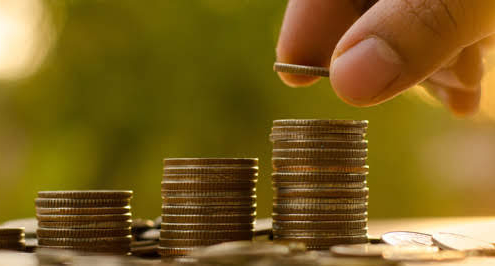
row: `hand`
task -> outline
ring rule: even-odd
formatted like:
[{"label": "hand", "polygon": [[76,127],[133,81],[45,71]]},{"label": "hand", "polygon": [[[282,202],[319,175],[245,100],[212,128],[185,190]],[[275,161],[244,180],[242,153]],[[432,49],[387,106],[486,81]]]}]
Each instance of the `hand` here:
[{"label": "hand", "polygon": [[[478,109],[481,91],[480,81],[483,75],[482,56],[485,49],[495,42],[495,0],[382,0],[378,1],[362,0],[289,0],[277,48],[277,61],[285,63],[330,67],[330,80],[337,95],[346,102],[358,106],[371,106],[390,99],[408,88],[423,82],[431,93],[441,101],[455,114],[466,115],[475,113]],[[305,86],[313,83],[319,78],[280,73],[281,79],[290,86]]]}]

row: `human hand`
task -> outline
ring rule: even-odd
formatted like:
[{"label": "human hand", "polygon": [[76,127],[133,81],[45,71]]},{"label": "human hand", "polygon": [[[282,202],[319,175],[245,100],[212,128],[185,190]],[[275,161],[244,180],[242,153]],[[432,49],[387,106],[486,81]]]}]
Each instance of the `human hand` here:
[{"label": "human hand", "polygon": [[[277,62],[315,66],[330,67],[330,80],[337,95],[346,102],[358,106],[370,106],[386,101],[418,83],[423,83],[433,95],[446,105],[454,114],[461,115],[474,114],[478,109],[481,91],[480,83],[483,73],[483,51],[495,43],[495,0],[379,0],[289,0],[277,47]],[[283,73],[279,73],[282,80],[290,86],[305,86],[316,82],[319,78]]]}]

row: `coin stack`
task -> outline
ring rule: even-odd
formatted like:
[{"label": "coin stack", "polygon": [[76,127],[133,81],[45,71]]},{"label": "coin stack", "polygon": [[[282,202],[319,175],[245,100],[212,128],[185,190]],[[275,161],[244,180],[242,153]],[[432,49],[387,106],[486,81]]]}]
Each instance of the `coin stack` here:
[{"label": "coin stack", "polygon": [[125,254],[130,251],[131,235],[131,213],[130,202],[132,195],[132,191],[108,190],[97,190],[93,191],[40,191],[35,201],[38,224],[37,234],[39,247],[79,250],[80,251]]},{"label": "coin stack", "polygon": [[271,137],[273,144],[272,164],[273,168],[272,178],[274,190],[273,217],[273,233],[275,242],[287,242],[296,241],[305,243],[308,249],[328,249],[331,245],[367,243],[367,213],[368,189],[365,181],[368,170],[366,163],[367,153],[367,141],[364,139],[368,123],[367,121],[344,120],[274,120]]},{"label": "coin stack", "polygon": [[21,251],[25,249],[25,237],[24,228],[0,228],[0,249],[4,249],[15,250]]},{"label": "coin stack", "polygon": [[164,160],[164,174],[161,188],[163,202],[162,209],[162,218],[159,253],[164,257],[183,256],[198,247],[239,240],[251,240],[253,236],[256,203],[255,188],[258,170],[258,159],[242,158],[172,158]]}]

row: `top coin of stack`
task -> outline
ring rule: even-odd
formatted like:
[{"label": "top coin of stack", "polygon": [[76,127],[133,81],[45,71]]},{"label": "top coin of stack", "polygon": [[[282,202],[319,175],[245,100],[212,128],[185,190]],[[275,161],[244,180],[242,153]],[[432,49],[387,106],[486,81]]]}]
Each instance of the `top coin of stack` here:
[{"label": "top coin of stack", "polygon": [[162,256],[180,256],[185,255],[196,247],[210,245],[228,241],[243,240],[252,240],[256,206],[255,185],[257,180],[258,166],[258,160],[245,158],[171,158],[164,160],[164,176],[161,184],[163,201],[159,251]]},{"label": "top coin of stack", "polygon": [[272,133],[270,137],[273,144],[273,152],[272,163],[274,171],[272,177],[274,189],[273,219],[274,241],[297,241],[305,243],[309,249],[326,249],[330,246],[337,244],[367,243],[367,206],[368,190],[365,179],[369,168],[366,164],[367,152],[367,142],[364,138],[366,133],[368,122],[352,120],[275,120],[273,124]]},{"label": "top coin of stack", "polygon": [[131,240],[131,213],[130,202],[132,195],[132,191],[110,190],[90,190],[86,191],[40,191],[35,201],[38,224],[37,234],[39,247],[80,250],[81,251],[125,254],[129,252]]},{"label": "top coin of stack", "polygon": [[3,249],[16,250],[20,251],[25,249],[25,237],[24,228],[20,227],[21,228],[2,228],[4,227],[0,228],[0,249]]}]

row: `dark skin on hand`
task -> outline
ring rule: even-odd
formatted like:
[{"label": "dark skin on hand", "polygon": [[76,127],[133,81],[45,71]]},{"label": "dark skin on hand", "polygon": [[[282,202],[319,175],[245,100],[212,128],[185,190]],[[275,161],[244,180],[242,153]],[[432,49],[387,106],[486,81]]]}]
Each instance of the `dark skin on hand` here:
[{"label": "dark skin on hand", "polygon": [[[483,73],[483,54],[495,44],[495,0],[382,0],[378,1],[358,0],[290,0],[288,3],[277,47],[277,62],[326,67],[330,69],[330,81],[336,93],[343,101],[356,106],[372,106],[388,100],[413,86],[421,83],[434,96],[456,115],[461,116],[471,115],[477,112],[479,106]],[[318,77],[279,73],[280,77],[287,85],[295,87],[311,85],[317,81]]]}]

